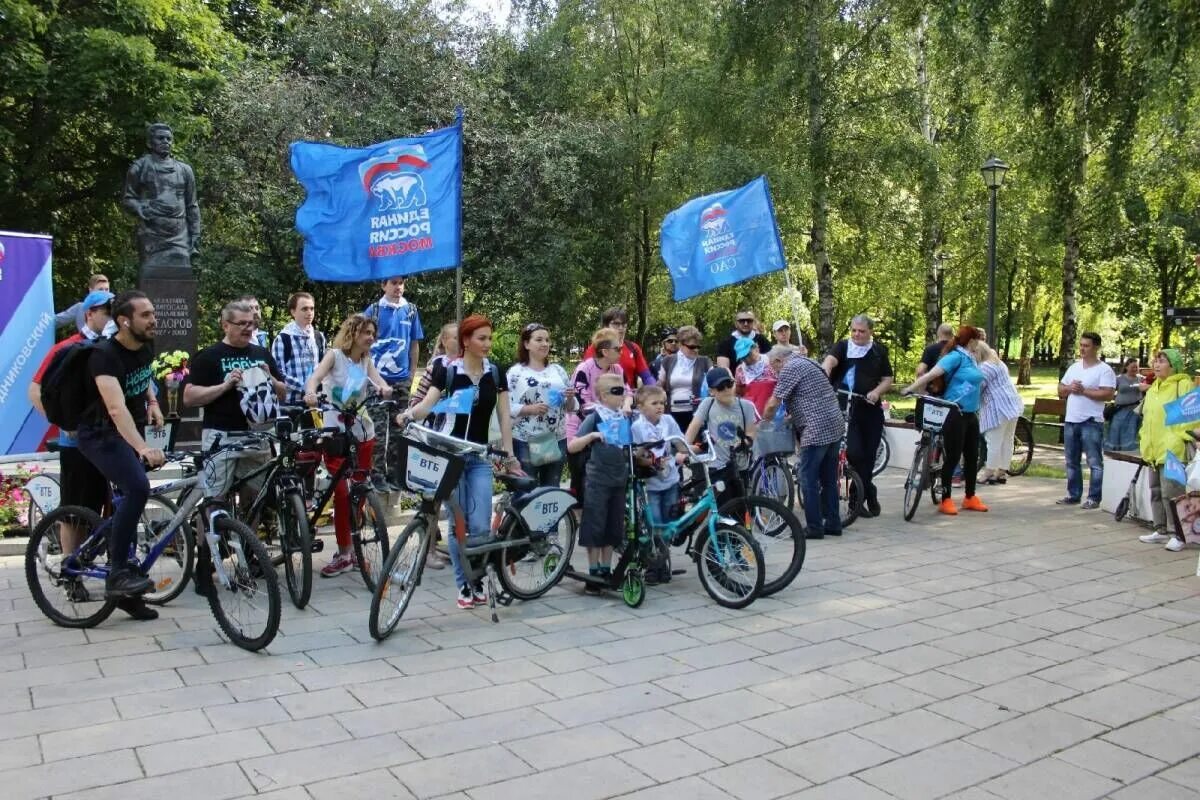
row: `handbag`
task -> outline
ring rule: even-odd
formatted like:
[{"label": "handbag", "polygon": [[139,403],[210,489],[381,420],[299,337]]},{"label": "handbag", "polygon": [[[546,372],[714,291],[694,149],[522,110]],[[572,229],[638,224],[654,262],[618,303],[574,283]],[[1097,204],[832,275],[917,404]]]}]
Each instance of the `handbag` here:
[{"label": "handbag", "polygon": [[558,438],[554,431],[547,431],[536,435],[528,440],[529,458],[530,463],[535,466],[541,466],[559,461],[563,458]]}]

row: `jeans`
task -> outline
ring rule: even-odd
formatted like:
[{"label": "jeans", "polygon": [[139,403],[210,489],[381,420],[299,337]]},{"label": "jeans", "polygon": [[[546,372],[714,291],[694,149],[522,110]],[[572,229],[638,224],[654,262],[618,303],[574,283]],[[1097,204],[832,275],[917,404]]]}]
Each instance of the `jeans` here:
[{"label": "jeans", "polygon": [[1083,480],[1081,465],[1081,457],[1085,453],[1090,471],[1090,481],[1088,499],[1099,503],[1102,495],[1103,461],[1102,441],[1103,433],[1103,422],[1094,420],[1077,423],[1066,422],[1064,432],[1064,444],[1067,479],[1067,496],[1075,502],[1082,498]]},{"label": "jeans", "polygon": [[[465,521],[468,540],[490,536],[491,524],[493,474],[490,462],[476,455],[466,455],[464,471],[455,490],[455,500],[460,507]],[[454,572],[457,586],[461,587],[469,584],[452,521],[447,541],[447,549]]]},{"label": "jeans", "polygon": [[108,533],[109,561],[110,569],[113,573],[125,566],[129,560],[139,520],[149,496],[150,486],[145,467],[132,448],[115,429],[80,426],[77,441],[79,451],[110,481],[122,492],[122,499],[112,518]]},{"label": "jeans", "polygon": [[560,460],[540,465],[533,465],[530,460],[530,448],[526,442],[513,438],[514,455],[520,463],[523,471],[528,475],[536,479],[538,486],[560,486],[563,468],[566,458],[566,439],[560,440],[558,444],[562,455]]},{"label": "jeans", "polygon": [[1138,435],[1142,418],[1134,412],[1135,405],[1128,405],[1117,409],[1109,425],[1108,433],[1105,445],[1106,449],[1121,451],[1139,451]]},{"label": "jeans", "polygon": [[841,530],[837,476],[840,442],[835,441],[824,445],[806,446],[801,448],[801,473],[806,523],[813,536],[824,533],[838,534]]},{"label": "jeans", "polygon": [[654,491],[647,491],[649,506],[655,524],[662,525],[674,519],[680,496],[680,485],[676,483],[666,489]]}]

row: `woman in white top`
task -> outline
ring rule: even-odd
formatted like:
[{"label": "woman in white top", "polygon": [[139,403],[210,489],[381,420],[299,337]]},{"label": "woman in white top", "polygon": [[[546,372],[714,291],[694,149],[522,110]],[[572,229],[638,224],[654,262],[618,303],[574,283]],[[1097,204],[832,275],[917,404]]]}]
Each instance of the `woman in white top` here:
[{"label": "woman in white top", "polygon": [[507,372],[507,383],[513,422],[513,442],[515,453],[525,473],[537,479],[539,486],[558,486],[561,482],[562,467],[566,457],[566,418],[576,407],[575,390],[562,366],[548,362],[551,342],[549,331],[539,323],[530,323],[523,328],[517,348],[517,361]]},{"label": "woman in white top", "polygon": [[[392,389],[380,376],[370,355],[370,349],[376,338],[378,329],[376,320],[361,314],[354,314],[343,322],[331,346],[306,383],[304,399],[307,406],[316,407],[318,403],[317,387],[320,386],[333,405],[340,409],[360,407],[373,388],[385,397],[392,395]],[[321,571],[322,577],[332,577],[358,568],[351,546],[349,495],[347,483],[343,478],[335,487],[334,504],[335,536],[339,550]],[[359,443],[357,452],[359,469],[370,471],[376,434],[371,417],[359,410],[348,431]],[[332,475],[340,468],[343,458],[325,455],[326,468]],[[339,420],[338,426],[345,428]]]}]

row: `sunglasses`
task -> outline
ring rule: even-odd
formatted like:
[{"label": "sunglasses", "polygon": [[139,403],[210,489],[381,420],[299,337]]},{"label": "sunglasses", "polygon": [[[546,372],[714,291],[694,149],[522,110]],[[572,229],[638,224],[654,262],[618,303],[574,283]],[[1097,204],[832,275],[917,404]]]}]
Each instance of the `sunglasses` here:
[{"label": "sunglasses", "polygon": [[607,389],[607,394],[613,396],[617,396],[624,395],[625,391],[624,386],[614,386]]},{"label": "sunglasses", "polygon": [[714,388],[715,390],[722,391],[730,389],[734,387],[734,380],[727,380],[720,381]]}]

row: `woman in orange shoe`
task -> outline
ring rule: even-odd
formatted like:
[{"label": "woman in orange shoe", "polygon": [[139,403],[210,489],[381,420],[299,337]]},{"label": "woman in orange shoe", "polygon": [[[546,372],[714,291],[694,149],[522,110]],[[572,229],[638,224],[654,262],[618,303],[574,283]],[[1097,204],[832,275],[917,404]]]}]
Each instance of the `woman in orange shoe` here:
[{"label": "woman in orange shoe", "polygon": [[938,509],[942,514],[955,515],[959,512],[951,499],[952,475],[961,457],[963,461],[963,472],[965,496],[960,508],[965,510],[985,512],[989,509],[975,494],[978,467],[979,413],[984,376],[977,363],[974,352],[978,346],[979,333],[975,327],[965,325],[960,327],[955,337],[947,342],[942,355],[935,366],[903,390],[902,394],[921,393],[929,382],[944,375],[946,388],[942,399],[958,404],[960,412],[951,415],[943,429],[945,448],[942,466],[942,484],[945,495]]}]

